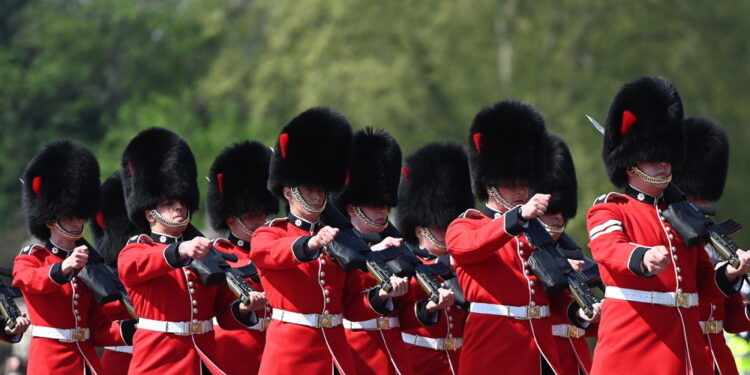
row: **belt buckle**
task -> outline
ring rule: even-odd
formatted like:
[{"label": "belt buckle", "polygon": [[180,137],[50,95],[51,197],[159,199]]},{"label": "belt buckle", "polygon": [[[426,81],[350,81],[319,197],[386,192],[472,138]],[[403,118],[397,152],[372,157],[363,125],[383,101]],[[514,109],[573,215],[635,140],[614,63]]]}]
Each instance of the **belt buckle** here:
[{"label": "belt buckle", "polygon": [[377,323],[377,328],[381,330],[386,330],[391,328],[390,323],[390,319],[387,317],[378,317],[377,319],[376,317]]},{"label": "belt buckle", "polygon": [[709,334],[719,333],[718,325],[718,321],[709,321],[705,322],[705,333],[711,333]]},{"label": "belt buckle", "polygon": [[526,306],[527,310],[527,317],[530,319],[540,318],[541,316],[541,312],[539,306]]},{"label": "belt buckle", "polygon": [[319,314],[317,318],[317,323],[318,327],[323,328],[332,328],[333,326],[333,315],[329,314]]},{"label": "belt buckle", "polygon": [[579,328],[573,325],[568,325],[567,333],[568,337],[576,338],[580,338],[581,336],[579,329]]},{"label": "belt buckle", "polygon": [[85,329],[78,327],[73,329],[72,334],[72,341],[85,341],[86,337],[85,336]]},{"label": "belt buckle", "polygon": [[445,350],[447,350],[452,351],[457,349],[457,345],[456,338],[446,338],[443,343],[445,344],[443,346]]},{"label": "belt buckle", "polygon": [[689,294],[680,292],[676,292],[676,306],[679,307],[686,308],[690,307],[689,304]]},{"label": "belt buckle", "polygon": [[190,325],[190,334],[194,335],[203,333],[203,326],[202,322],[191,322]]}]

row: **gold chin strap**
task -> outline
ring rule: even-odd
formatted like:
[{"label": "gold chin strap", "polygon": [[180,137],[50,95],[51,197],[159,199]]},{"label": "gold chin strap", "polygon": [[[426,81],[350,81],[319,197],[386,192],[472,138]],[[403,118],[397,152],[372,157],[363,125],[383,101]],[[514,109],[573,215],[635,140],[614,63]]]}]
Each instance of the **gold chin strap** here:
[{"label": "gold chin strap", "polygon": [[420,227],[420,231],[423,236],[434,246],[438,249],[441,250],[446,250],[447,248],[446,243],[435,238],[431,231],[428,228],[424,227]]},{"label": "gold chin strap", "polygon": [[252,236],[254,231],[249,229],[238,217],[231,217],[231,219],[240,229],[244,234],[248,236]]},{"label": "gold chin strap", "polygon": [[189,211],[186,219],[180,222],[173,221],[166,218],[162,215],[155,209],[151,209],[150,213],[155,220],[166,227],[173,228],[179,228],[187,225],[190,221],[190,213]]},{"label": "gold chin strap", "polygon": [[384,231],[388,224],[387,220],[385,223],[381,224],[376,223],[364,214],[359,206],[353,206],[353,210],[356,216],[361,220],[369,227],[379,232]]},{"label": "gold chin strap", "polygon": [[665,178],[661,178],[649,175],[642,171],[636,166],[632,166],[631,170],[636,176],[644,181],[654,184],[661,184],[668,183],[672,181],[672,174],[671,174]]},{"label": "gold chin strap", "polygon": [[68,231],[65,229],[56,221],[53,225],[56,231],[57,231],[62,235],[67,238],[75,240],[77,240],[83,237],[83,231],[79,232],[80,233],[75,233]]},{"label": "gold chin strap", "polygon": [[299,191],[298,187],[293,187],[290,189],[292,195],[295,199],[302,207],[306,211],[310,213],[314,213],[318,214],[322,212],[325,208],[327,197],[323,204],[320,208],[315,208],[308,203],[304,198]]},{"label": "gold chin strap", "polygon": [[495,187],[490,187],[488,188],[490,196],[499,204],[503,207],[509,210],[513,208],[513,206],[506,200],[500,194]]},{"label": "gold chin strap", "polygon": [[547,231],[548,233],[552,234],[556,234],[563,233],[565,229],[565,225],[561,226],[552,226],[545,223],[541,220],[539,220]]}]

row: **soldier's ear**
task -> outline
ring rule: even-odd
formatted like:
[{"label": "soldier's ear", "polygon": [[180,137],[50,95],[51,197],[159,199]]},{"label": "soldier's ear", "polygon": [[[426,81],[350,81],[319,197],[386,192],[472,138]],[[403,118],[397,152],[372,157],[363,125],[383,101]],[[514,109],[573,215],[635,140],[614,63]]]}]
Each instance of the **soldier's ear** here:
[{"label": "soldier's ear", "polygon": [[421,241],[423,236],[421,232],[421,228],[423,227],[417,226],[414,229],[414,233],[416,238],[420,241]]},{"label": "soldier's ear", "polygon": [[282,191],[283,193],[284,198],[288,200],[288,201],[292,200],[293,197],[291,195],[291,190],[289,187],[285,186],[284,186]]},{"label": "soldier's ear", "polygon": [[355,216],[354,209],[353,210],[354,206],[351,204],[347,204],[346,209],[347,213],[349,217],[353,217]]},{"label": "soldier's ear", "polygon": [[150,223],[148,224],[152,224],[156,222],[155,218],[153,216],[150,211],[151,210],[146,210],[144,211],[146,219]]}]

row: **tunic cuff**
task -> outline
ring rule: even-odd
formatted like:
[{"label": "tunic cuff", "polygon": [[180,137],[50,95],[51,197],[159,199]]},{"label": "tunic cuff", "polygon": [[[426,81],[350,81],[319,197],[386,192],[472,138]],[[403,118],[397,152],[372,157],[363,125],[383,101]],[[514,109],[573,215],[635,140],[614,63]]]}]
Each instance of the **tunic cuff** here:
[{"label": "tunic cuff", "polygon": [[440,311],[430,312],[427,311],[426,306],[430,299],[425,299],[417,302],[415,308],[416,312],[416,316],[420,323],[424,326],[430,326],[435,324],[439,322],[441,317]]},{"label": "tunic cuff", "polygon": [[6,332],[5,327],[5,325],[6,321],[3,321],[1,326],[0,329],[0,336],[5,340],[10,343],[19,343],[23,336],[23,333],[16,334],[14,335],[10,335]]},{"label": "tunic cuff", "polygon": [[504,223],[505,227],[505,232],[513,236],[517,236],[523,231],[526,221],[522,219],[520,212],[522,207],[519,205],[506,212],[503,216],[505,221]]},{"label": "tunic cuff", "polygon": [[744,278],[745,277],[738,277],[734,283],[730,282],[727,277],[726,270],[728,263],[724,263],[724,264],[716,268],[715,273],[715,282],[718,287],[726,296],[730,296],[740,291]]},{"label": "tunic cuff", "polygon": [[192,262],[192,258],[188,258],[185,260],[180,260],[179,247],[181,242],[168,245],[164,250],[163,254],[166,261],[169,266],[176,269],[187,266]]},{"label": "tunic cuff", "polygon": [[582,329],[587,329],[590,327],[591,323],[587,321],[580,318],[578,314],[578,311],[580,308],[578,304],[574,302],[569,304],[567,314],[570,321],[576,326]]},{"label": "tunic cuff", "polygon": [[231,311],[232,309],[232,314],[238,322],[248,327],[253,326],[259,322],[256,312],[252,311],[252,312],[246,314],[242,313],[239,309],[240,305],[240,301],[236,301],[232,304]]},{"label": "tunic cuff", "polygon": [[380,297],[378,292],[382,289],[378,286],[370,289],[367,293],[368,293],[368,298],[371,308],[376,312],[381,315],[385,315],[389,314],[394,311],[394,304],[392,298],[389,298],[384,301]]},{"label": "tunic cuff", "polygon": [[302,236],[293,242],[291,249],[294,257],[300,262],[308,262],[317,259],[320,255],[322,251],[322,248],[318,249],[310,249],[308,246],[309,239],[313,236],[307,234],[306,236]]},{"label": "tunic cuff", "polygon": [[49,272],[49,276],[51,280],[55,283],[59,285],[63,285],[71,281],[74,276],[75,272],[70,272],[67,276],[63,274],[62,269],[62,262],[59,262],[52,265]]},{"label": "tunic cuff", "polygon": [[628,267],[631,271],[637,275],[649,278],[655,276],[655,275],[648,272],[645,268],[643,264],[643,259],[647,250],[648,251],[651,248],[642,246],[636,246],[632,251],[630,255],[628,263]]}]

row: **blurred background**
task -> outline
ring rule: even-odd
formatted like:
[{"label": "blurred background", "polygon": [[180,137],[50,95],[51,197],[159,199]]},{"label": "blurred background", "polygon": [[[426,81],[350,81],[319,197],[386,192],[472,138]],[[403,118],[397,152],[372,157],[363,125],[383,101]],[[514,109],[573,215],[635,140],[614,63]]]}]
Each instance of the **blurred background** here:
[{"label": "blurred background", "polygon": [[[730,177],[717,215],[750,225],[750,205],[743,201],[749,180],[748,169],[750,130],[743,122],[750,114],[750,77],[749,62],[750,2],[681,1],[671,0],[625,2],[610,0],[471,1],[201,0],[0,0],[0,234],[4,240],[0,256],[0,265],[9,265],[28,237],[21,210],[19,178],[26,163],[46,143],[64,136],[82,141],[98,155],[103,180],[116,170],[123,148],[138,131],[151,126],[165,126],[178,132],[188,141],[197,157],[200,176],[205,175],[215,155],[230,143],[248,138],[273,145],[281,127],[299,112],[312,106],[327,105],[342,111],[357,129],[367,126],[382,127],[398,138],[405,156],[430,141],[468,141],[468,129],[474,115],[484,106],[509,98],[530,102],[544,114],[548,127],[570,144],[579,177],[579,215],[568,227],[568,233],[585,245],[585,211],[596,196],[614,189],[606,177],[601,158],[601,137],[583,116],[588,113],[604,123],[610,101],[622,84],[642,75],[662,75],[673,81],[683,98],[686,116],[710,116],[725,125],[731,141]],[[740,245],[750,243],[747,230],[734,237]]]}]

